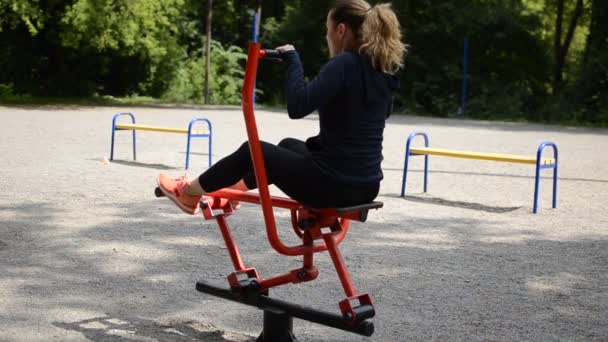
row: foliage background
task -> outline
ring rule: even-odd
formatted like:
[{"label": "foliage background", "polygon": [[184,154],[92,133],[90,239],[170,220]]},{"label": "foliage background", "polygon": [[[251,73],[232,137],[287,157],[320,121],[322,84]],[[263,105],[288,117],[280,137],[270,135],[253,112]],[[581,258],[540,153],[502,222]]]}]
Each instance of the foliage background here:
[{"label": "foliage background", "polygon": [[[455,116],[461,111],[461,93],[463,74],[463,42],[466,37],[470,43],[467,85],[468,89],[466,117],[608,126],[608,0],[393,0],[393,6],[400,19],[409,49],[405,70],[400,72],[402,87],[396,99],[398,111],[422,115]],[[0,0],[0,100],[37,97],[147,96],[165,101],[199,103],[203,102],[204,57],[202,52],[205,32],[206,0]],[[291,42],[300,50],[308,78],[313,76],[327,59],[324,21],[332,0],[264,0],[260,41],[269,48]],[[246,47],[252,32],[253,1],[239,0],[214,1],[212,59],[210,93],[213,104],[238,104]],[[260,69],[258,101],[271,105],[282,105],[283,101],[283,65],[263,62]],[[562,64],[558,57],[562,52],[565,56]],[[572,39],[568,41],[568,32],[571,27]]]}]

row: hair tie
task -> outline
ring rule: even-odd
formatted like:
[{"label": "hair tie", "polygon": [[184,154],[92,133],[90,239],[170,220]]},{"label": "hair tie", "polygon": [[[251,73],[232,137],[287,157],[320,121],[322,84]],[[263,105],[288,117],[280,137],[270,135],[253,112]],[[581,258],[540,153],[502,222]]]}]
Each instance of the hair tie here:
[{"label": "hair tie", "polygon": [[376,9],[377,5],[372,5],[374,6],[370,6],[370,7],[367,11],[366,9],[365,15],[367,15],[374,10],[375,7]]}]

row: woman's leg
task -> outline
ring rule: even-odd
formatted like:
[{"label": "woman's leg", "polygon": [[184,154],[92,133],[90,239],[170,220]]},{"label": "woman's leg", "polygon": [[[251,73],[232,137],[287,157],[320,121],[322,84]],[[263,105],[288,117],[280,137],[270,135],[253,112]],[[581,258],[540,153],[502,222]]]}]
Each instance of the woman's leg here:
[{"label": "woman's leg", "polygon": [[[261,141],[262,150],[269,184],[274,184],[290,197],[306,205],[314,207],[341,207],[370,202],[378,193],[378,185],[362,187],[358,188],[341,184],[333,180],[320,170],[309,156],[307,150],[294,150]],[[257,188],[248,143],[244,143],[237,151],[219,161],[196,179],[189,180],[183,187],[172,192],[176,193],[176,198],[166,195],[171,199],[183,210],[190,213],[180,205],[179,191],[194,197],[229,187],[236,187],[242,190]],[[291,147],[298,146],[302,148],[302,144],[294,143]],[[195,213],[198,208],[194,208]]]},{"label": "woman's leg", "polygon": [[[253,189],[257,187],[253,170],[253,165],[250,153],[249,145],[246,141],[235,152],[219,161],[198,177],[198,180],[202,191],[208,193],[224,188],[230,187],[236,184],[243,184],[249,189]],[[305,175],[304,170],[309,159],[306,155],[291,150],[286,148],[261,141],[262,152],[266,168],[269,184],[272,184],[280,168],[282,172],[295,176]],[[241,179],[244,183],[240,183]]]},{"label": "woman's leg", "polygon": [[289,150],[305,156],[309,156],[310,152],[305,142],[294,138],[286,138],[279,142],[278,146],[285,148]]},{"label": "woman's leg", "polygon": [[[234,152],[230,155],[220,160],[205,172],[196,178],[178,178],[180,184],[169,184],[164,188],[173,192],[179,187],[178,192],[190,196],[201,196],[214,191],[224,188],[230,188],[245,191],[252,189],[256,187],[251,158],[250,153],[249,145],[246,141]],[[262,150],[266,163],[274,160],[295,162],[296,164],[300,164],[304,156],[308,154],[305,143],[296,139],[288,138],[280,142],[278,147],[265,142],[261,142]],[[167,183],[171,180],[167,175],[163,175],[162,179]],[[269,180],[271,184],[273,180]]]},{"label": "woman's leg", "polygon": [[[285,138],[279,142],[278,146],[299,154],[303,156],[310,156],[310,152],[307,147],[305,142],[294,138]],[[252,170],[243,177],[243,180],[231,187],[238,190],[245,191],[255,188],[255,175]],[[252,187],[248,187],[246,183],[252,184]],[[269,184],[273,184],[272,180],[268,180]]]},{"label": "woman's leg", "polygon": [[[288,138],[281,141],[278,146],[273,145],[262,142],[262,146],[268,183],[274,184],[288,196],[308,206],[319,208],[328,207],[344,207],[371,202],[377,196],[379,189],[379,184],[372,184],[364,186],[356,186],[343,184],[334,180],[319,168],[310,157],[310,153],[305,143],[296,139]],[[244,177],[243,183],[249,189],[257,188],[254,174],[251,172]]]}]

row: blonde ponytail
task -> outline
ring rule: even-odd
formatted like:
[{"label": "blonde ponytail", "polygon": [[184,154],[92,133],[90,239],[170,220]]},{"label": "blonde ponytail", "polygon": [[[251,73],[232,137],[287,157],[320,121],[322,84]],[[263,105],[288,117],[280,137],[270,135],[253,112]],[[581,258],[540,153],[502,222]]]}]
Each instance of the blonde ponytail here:
[{"label": "blonde ponytail", "polygon": [[393,74],[403,67],[403,60],[406,49],[405,45],[402,41],[402,36],[399,22],[390,4],[386,3],[374,6],[368,11],[361,27],[361,40],[360,51],[365,53],[370,56],[372,64],[376,69],[389,74]]},{"label": "blonde ponytail", "polygon": [[335,4],[330,13],[330,16],[335,23],[344,23],[350,26],[353,31],[360,52],[369,56],[372,64],[375,69],[389,74],[393,74],[403,67],[403,61],[406,50],[406,46],[402,41],[402,36],[400,24],[396,15],[392,9],[390,3],[378,4],[372,7],[365,0],[336,0]]}]

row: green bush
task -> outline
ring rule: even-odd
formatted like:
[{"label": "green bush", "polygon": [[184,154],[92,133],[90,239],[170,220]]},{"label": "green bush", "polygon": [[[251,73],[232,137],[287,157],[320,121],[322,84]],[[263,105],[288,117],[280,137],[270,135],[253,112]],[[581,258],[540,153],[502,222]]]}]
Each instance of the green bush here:
[{"label": "green bush", "polygon": [[4,84],[0,83],[0,99],[4,99],[13,97],[15,96],[13,86],[12,84]]},{"label": "green bush", "polygon": [[469,94],[469,99],[467,103],[466,116],[481,119],[517,120],[534,119],[527,117],[531,114],[526,114],[525,107],[526,101],[530,96],[523,87],[512,84],[487,84],[479,87]]},{"label": "green bush", "polygon": [[15,103],[28,102],[32,97],[28,95],[23,95],[16,92],[13,84],[11,83],[6,84],[0,83],[0,102],[9,103]]},{"label": "green bush", "polygon": [[[209,86],[210,100],[212,104],[240,104],[241,92],[244,74],[243,64],[247,57],[241,48],[232,45],[226,49],[218,41],[211,41],[211,63],[209,79]],[[179,61],[174,76],[162,98],[167,101],[174,102],[200,103],[204,102],[205,59],[200,49],[194,57],[189,57]]]}]

